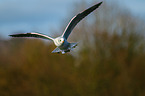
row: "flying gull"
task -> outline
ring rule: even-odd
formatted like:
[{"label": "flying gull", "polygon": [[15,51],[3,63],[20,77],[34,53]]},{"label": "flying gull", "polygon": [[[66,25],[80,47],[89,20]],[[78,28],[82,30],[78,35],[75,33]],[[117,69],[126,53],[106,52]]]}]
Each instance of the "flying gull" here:
[{"label": "flying gull", "polygon": [[96,9],[103,3],[101,2],[97,4],[96,4],[93,6],[85,10],[72,18],[64,31],[62,35],[56,38],[53,38],[49,36],[34,32],[30,33],[18,34],[9,35],[9,36],[14,37],[32,37],[45,39],[53,41],[54,43],[54,44],[58,47],[51,52],[53,53],[59,53],[61,52],[63,54],[69,52],[70,52],[70,50],[74,49],[77,45],[77,43],[69,43],[67,40],[70,34],[76,25],[84,18]]}]

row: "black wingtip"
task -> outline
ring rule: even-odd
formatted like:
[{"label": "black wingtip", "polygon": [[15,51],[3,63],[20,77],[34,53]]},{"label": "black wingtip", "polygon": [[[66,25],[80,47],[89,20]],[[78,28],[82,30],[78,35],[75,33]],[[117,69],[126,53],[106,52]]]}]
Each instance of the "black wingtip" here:
[{"label": "black wingtip", "polygon": [[97,8],[104,2],[102,0],[102,2],[95,4],[92,8],[96,9]]},{"label": "black wingtip", "polygon": [[102,0],[101,2],[96,5],[100,6],[103,2]]},{"label": "black wingtip", "polygon": [[13,35],[9,35],[7,36],[13,37],[17,37],[15,34]]},{"label": "black wingtip", "polygon": [[13,35],[9,35],[7,36],[13,37]]}]

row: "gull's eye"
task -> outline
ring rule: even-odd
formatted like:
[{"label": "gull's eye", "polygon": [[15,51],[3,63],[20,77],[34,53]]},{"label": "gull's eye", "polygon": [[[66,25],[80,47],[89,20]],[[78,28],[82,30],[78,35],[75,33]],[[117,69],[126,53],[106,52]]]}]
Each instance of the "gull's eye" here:
[{"label": "gull's eye", "polygon": [[61,43],[61,40],[60,41]]}]

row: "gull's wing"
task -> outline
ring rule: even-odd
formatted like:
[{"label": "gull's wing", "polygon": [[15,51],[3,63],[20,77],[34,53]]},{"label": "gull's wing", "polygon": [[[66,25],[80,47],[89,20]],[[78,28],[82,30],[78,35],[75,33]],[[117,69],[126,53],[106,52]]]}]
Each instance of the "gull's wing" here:
[{"label": "gull's wing", "polygon": [[101,2],[85,10],[77,15],[73,17],[67,26],[63,34],[61,35],[66,39],[67,39],[71,32],[77,24],[79,21],[80,21],[89,14],[96,9],[103,3]]},{"label": "gull's wing", "polygon": [[38,33],[25,33],[23,34],[16,34],[10,35],[8,36],[15,37],[31,37],[40,38],[44,39],[53,40],[53,38],[46,35],[45,35]]}]

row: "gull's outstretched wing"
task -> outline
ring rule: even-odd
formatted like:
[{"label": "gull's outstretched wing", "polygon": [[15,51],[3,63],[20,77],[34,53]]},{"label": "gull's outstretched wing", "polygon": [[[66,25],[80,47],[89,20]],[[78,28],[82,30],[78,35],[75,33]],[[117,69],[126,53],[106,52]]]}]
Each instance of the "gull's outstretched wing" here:
[{"label": "gull's outstretched wing", "polygon": [[15,37],[31,37],[40,38],[44,39],[53,40],[53,38],[46,35],[45,35],[38,33],[25,33],[23,34],[16,34],[10,35],[8,36]]},{"label": "gull's outstretched wing", "polygon": [[103,3],[101,2],[85,10],[77,15],[73,17],[67,26],[63,34],[62,35],[66,40],[69,36],[71,32],[77,24],[79,21],[80,21],[89,14],[96,9]]}]

